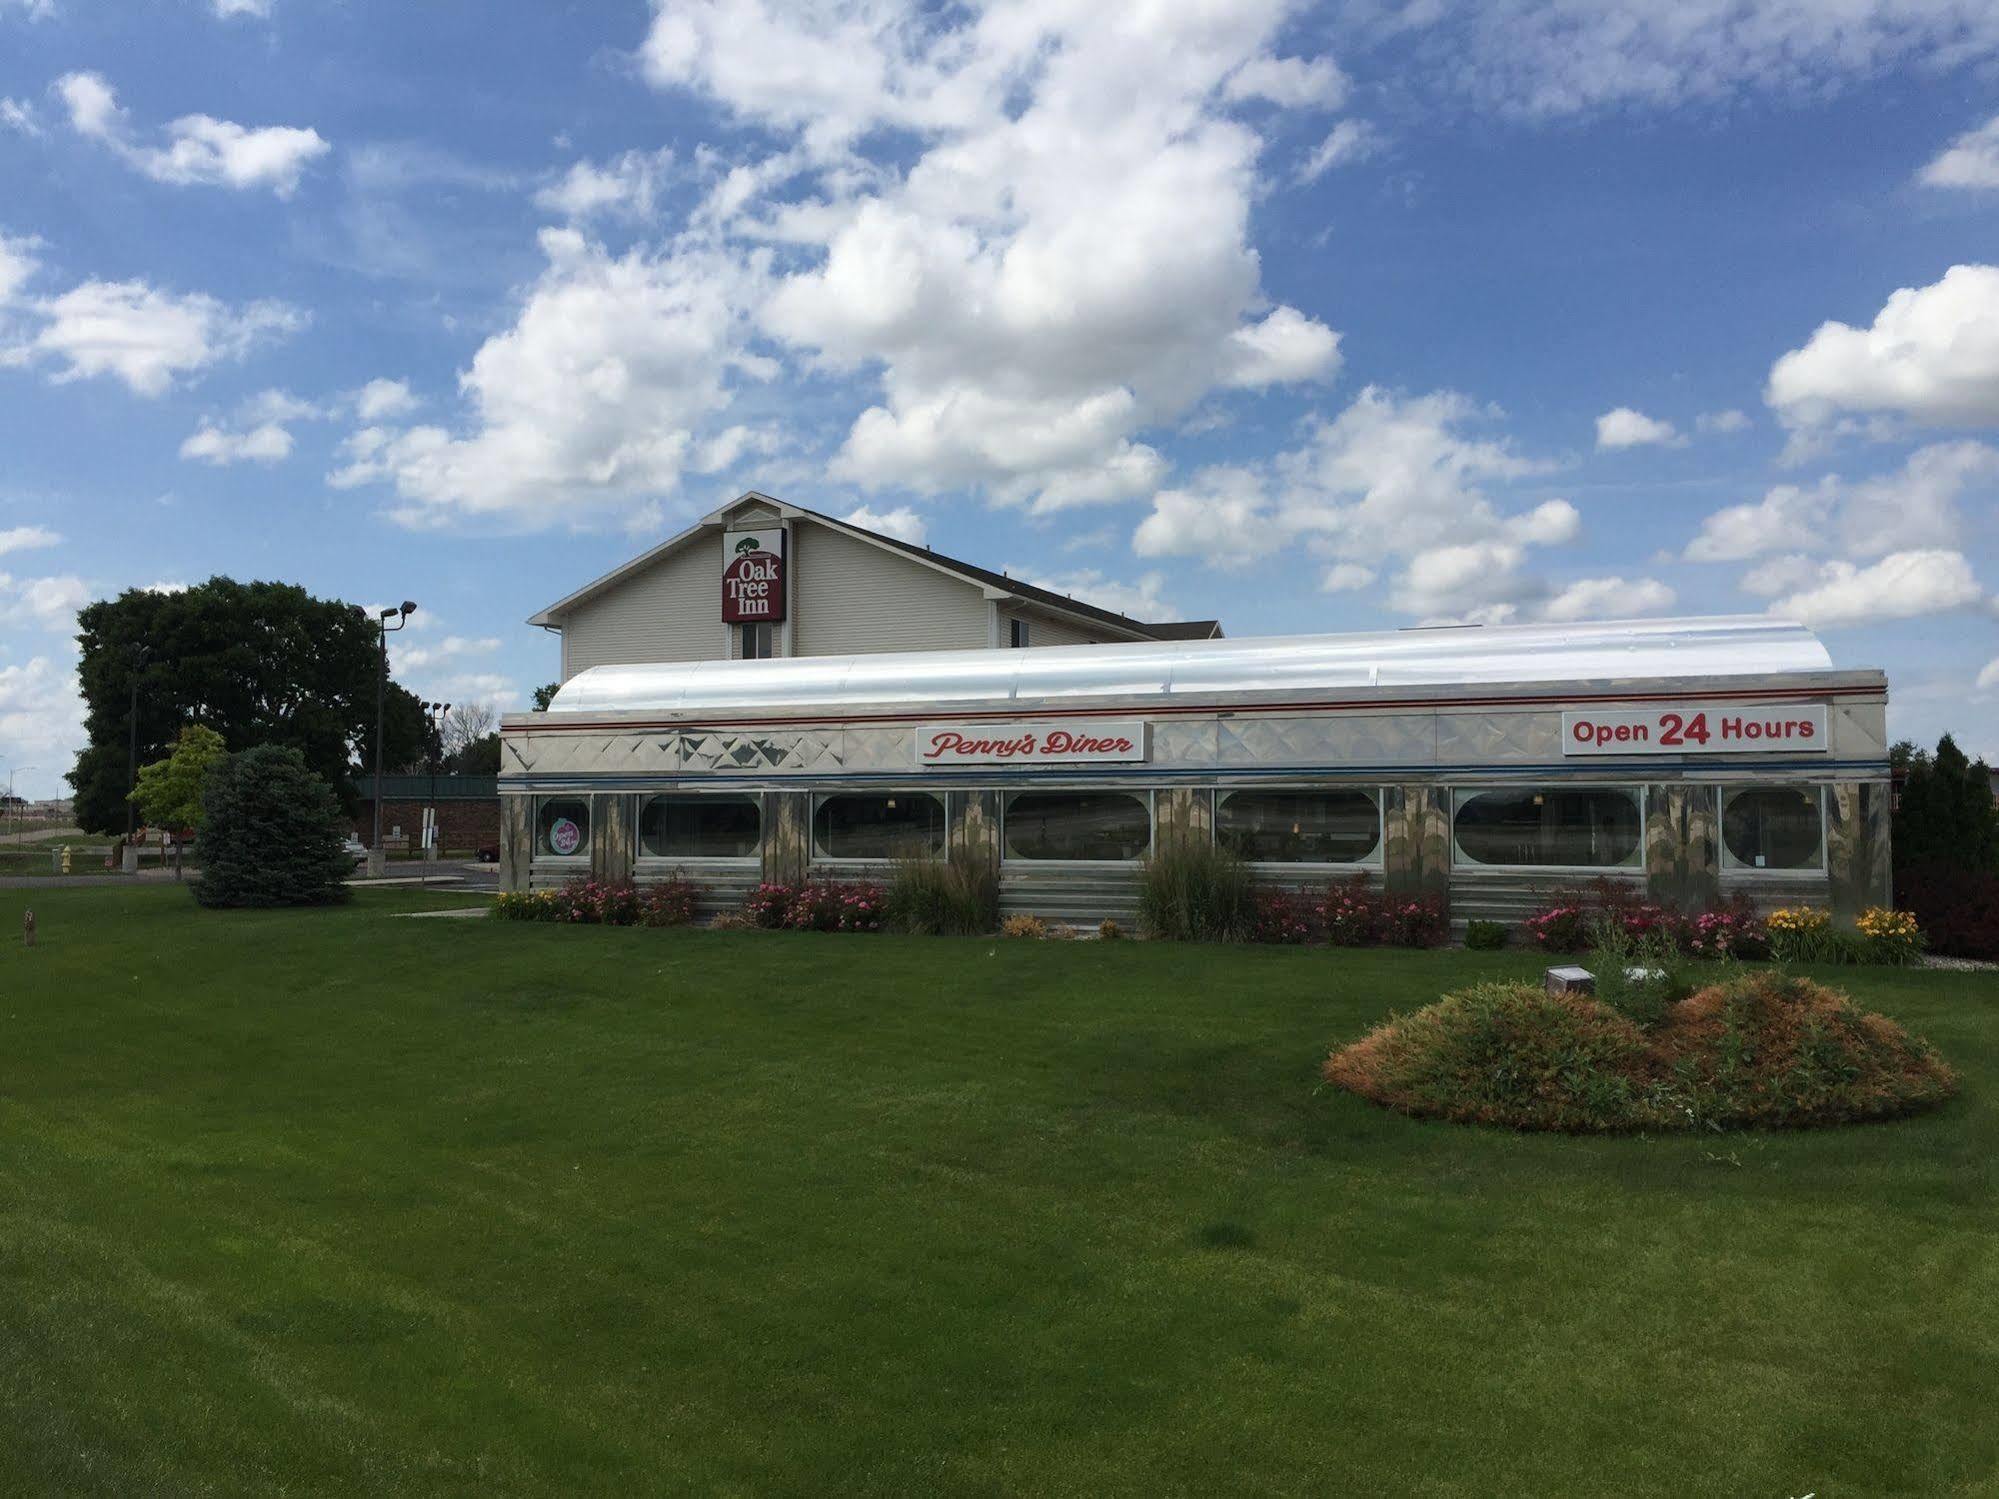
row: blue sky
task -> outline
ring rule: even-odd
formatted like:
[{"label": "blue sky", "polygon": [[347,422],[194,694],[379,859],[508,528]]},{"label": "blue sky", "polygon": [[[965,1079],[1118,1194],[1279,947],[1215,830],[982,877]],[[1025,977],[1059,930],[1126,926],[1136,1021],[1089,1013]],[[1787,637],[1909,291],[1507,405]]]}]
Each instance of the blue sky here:
[{"label": "blue sky", "polygon": [[732,0],[494,6],[469,0],[0,0],[0,762],[29,794],[55,794],[78,740],[73,614],[90,597],[225,574],[282,579],[359,602],[419,600],[398,673],[422,694],[516,706],[555,672],[556,644],[524,617],[747,487],[865,520],[1113,606],[1159,617],[1220,615],[1232,634],[1361,629],[1435,619],[1530,620],[1775,609],[1820,627],[1838,662],[1889,670],[1896,732],[1999,752],[1999,9],[1969,0],[1430,0],[1317,7],[1261,0],[1123,6]]}]

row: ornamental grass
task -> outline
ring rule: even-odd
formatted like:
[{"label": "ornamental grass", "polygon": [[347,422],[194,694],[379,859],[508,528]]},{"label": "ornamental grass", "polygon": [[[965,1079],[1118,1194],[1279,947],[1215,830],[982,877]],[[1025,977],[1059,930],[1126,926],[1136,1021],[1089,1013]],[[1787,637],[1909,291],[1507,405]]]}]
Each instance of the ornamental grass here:
[{"label": "ornamental grass", "polygon": [[1815,1127],[1895,1118],[1935,1107],[1956,1092],[1956,1075],[1929,1045],[1882,1015],[1860,1009],[1845,994],[1804,979],[1768,970],[1707,986],[1667,1007],[1655,1025],[1646,1025],[1591,995],[1548,993],[1525,982],[1475,984],[1416,1012],[1387,1022],[1330,1056],[1322,1071],[1327,1081],[1383,1107],[1414,1116],[1532,1131],[1580,1133]]}]

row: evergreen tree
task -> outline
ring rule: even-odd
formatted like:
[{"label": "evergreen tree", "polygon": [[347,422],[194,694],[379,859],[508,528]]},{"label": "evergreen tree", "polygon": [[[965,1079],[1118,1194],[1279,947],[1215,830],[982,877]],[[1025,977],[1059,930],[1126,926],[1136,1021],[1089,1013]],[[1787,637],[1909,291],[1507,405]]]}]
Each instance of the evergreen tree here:
[{"label": "evergreen tree", "polygon": [[1995,805],[1989,768],[1981,761],[1970,761],[1947,733],[1932,754],[1918,750],[1908,754],[1892,831],[1894,859],[1897,869],[1940,868],[1974,872],[1999,872],[1999,805]]},{"label": "evergreen tree", "polygon": [[344,826],[341,804],[330,786],[309,768],[297,749],[266,744],[226,758],[210,772],[204,801],[202,877],[193,888],[197,901],[208,907],[251,907],[329,904],[345,900],[353,862],[343,851]]}]

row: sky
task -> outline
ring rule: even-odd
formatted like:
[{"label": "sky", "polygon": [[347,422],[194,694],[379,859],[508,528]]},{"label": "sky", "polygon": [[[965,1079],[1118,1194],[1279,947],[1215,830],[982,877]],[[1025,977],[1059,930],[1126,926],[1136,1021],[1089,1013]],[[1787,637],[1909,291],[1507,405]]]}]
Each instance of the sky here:
[{"label": "sky", "polygon": [[81,738],[73,618],[88,600],[224,575],[281,580],[364,605],[418,601],[395,675],[425,697],[519,709],[557,672],[558,642],[526,616],[752,487],[1146,618],[1220,617],[1230,635],[1766,611],[1818,628],[1838,665],[1888,671],[1893,732],[1999,757],[1999,11],[1989,0],[1146,0],[1127,3],[700,0],[496,4],[453,0],[0,0],[0,769],[25,796],[57,795]]}]

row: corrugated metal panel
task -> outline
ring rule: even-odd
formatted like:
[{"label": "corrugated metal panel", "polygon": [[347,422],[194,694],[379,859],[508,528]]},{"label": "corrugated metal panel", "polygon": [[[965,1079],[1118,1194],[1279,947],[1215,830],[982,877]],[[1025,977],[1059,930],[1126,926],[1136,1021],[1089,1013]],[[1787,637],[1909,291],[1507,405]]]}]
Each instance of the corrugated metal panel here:
[{"label": "corrugated metal panel", "polygon": [[615,664],[700,661],[719,657],[725,646],[724,628],[720,622],[722,561],[719,544],[708,546],[697,542],[583,604],[563,620],[564,670],[572,675]]},{"label": "corrugated metal panel", "polygon": [[827,527],[801,521],[792,527],[793,656],[841,658],[920,645],[926,652],[983,649],[988,645],[988,607],[979,587]]},{"label": "corrugated metal panel", "polygon": [[893,638],[891,619],[908,619],[907,635],[941,641],[955,627],[968,645],[984,640],[985,614],[970,589],[961,626],[921,588],[865,567],[813,561],[819,547],[844,545],[882,557],[874,548],[816,529],[805,546],[804,590],[827,584],[876,594],[839,603],[808,592],[799,623],[814,654],[770,662],[704,662],[602,667],[571,679],[551,706],[555,713],[806,709],[836,711],[861,705],[996,703],[1208,698],[1254,692],[1344,692],[1426,687],[1741,677],[1830,670],[1825,646],[1804,626],[1763,616],[1402,631],[1360,634],[1062,646],[1039,649],[947,649],[862,655],[826,655],[812,629],[841,608],[868,608],[868,639]]}]

